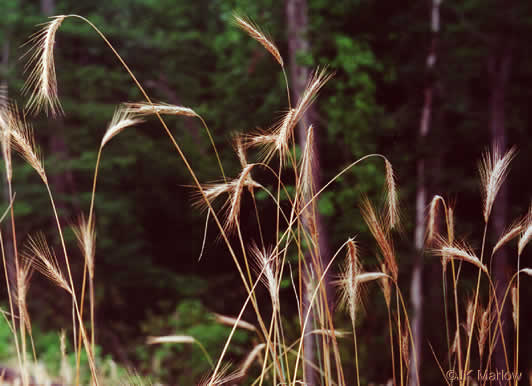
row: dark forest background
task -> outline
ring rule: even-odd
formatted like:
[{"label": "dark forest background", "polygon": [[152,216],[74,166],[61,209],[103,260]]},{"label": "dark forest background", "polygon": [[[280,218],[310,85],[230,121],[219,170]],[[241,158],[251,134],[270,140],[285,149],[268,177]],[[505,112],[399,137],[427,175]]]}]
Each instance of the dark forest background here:
[{"label": "dark forest background", "polygon": [[[516,144],[519,151],[494,215],[507,224],[528,211],[532,188],[532,144],[530,140],[532,87],[532,5],[529,1],[445,0],[439,5],[439,29],[433,29],[432,1],[220,0],[96,0],[89,2],[54,0],[0,0],[0,78],[10,97],[23,107],[27,98],[20,93],[25,79],[25,42],[50,15],[77,13],[89,19],[106,34],[153,99],[194,108],[209,124],[228,175],[237,175],[240,166],[231,144],[232,133],[270,127],[286,108],[284,80],[276,62],[257,44],[231,22],[234,9],[246,14],[271,35],[285,58],[289,57],[287,2],[306,7],[308,18],[304,27],[310,50],[295,53],[300,66],[326,66],[336,75],[322,90],[316,102],[315,124],[322,180],[327,181],[349,163],[366,154],[378,152],[390,158],[399,182],[403,232],[396,240],[402,289],[409,299],[413,272],[421,272],[422,283],[414,291],[422,296],[422,379],[424,384],[440,384],[441,376],[427,343],[431,342],[440,358],[446,358],[442,300],[441,265],[438,258],[427,253],[420,259],[414,238],[420,160],[424,161],[425,208],[436,192],[455,204],[456,234],[478,248],[482,238],[482,205],[477,167],[482,153],[495,140],[507,147]],[[106,147],[102,161],[95,206],[97,237],[96,266],[96,336],[101,354],[155,378],[189,385],[209,368],[200,351],[191,346],[146,346],[147,335],[182,334],[196,336],[216,358],[230,329],[213,321],[212,312],[236,316],[247,293],[237,282],[234,266],[213,225],[209,228],[205,250],[199,261],[206,215],[191,206],[192,180],[155,118],[126,130]],[[57,34],[55,56],[59,95],[66,115],[56,120],[41,114],[31,119],[64,223],[88,209],[98,146],[116,107],[121,103],[144,99],[116,59],[93,30],[77,19],[66,19]],[[369,162],[352,170],[321,195],[318,205],[332,250],[356,234],[368,267],[375,261],[375,245],[357,207],[363,194],[381,200],[385,173],[380,163]],[[366,313],[359,318],[359,355],[364,382],[385,383],[390,377],[390,361],[381,354],[387,350],[387,319],[384,301],[376,286],[365,295]],[[53,366],[57,330],[70,324],[70,299],[38,274],[33,276],[28,301],[39,349]],[[18,242],[22,245],[30,232],[51,230],[47,238],[58,242],[45,190],[32,168],[17,158],[13,174]],[[202,182],[221,180],[216,159],[199,121],[179,116],[166,119]],[[520,364],[525,375],[532,367],[532,331],[522,328]],[[500,255],[497,276],[503,280],[515,269],[515,245],[510,243]],[[252,202],[244,199],[241,217],[243,234],[249,239],[257,238]],[[229,354],[235,363],[243,359],[250,347],[253,336],[239,331]],[[522,284],[521,319],[524,326],[532,320],[529,277]],[[283,307],[287,324],[297,327],[297,310],[288,280],[281,293],[294,307]],[[0,359],[8,359],[12,353],[8,330],[0,340]],[[429,131],[420,135],[423,109],[430,108]],[[473,293],[475,269],[469,270],[463,293]],[[72,255],[74,276],[82,277],[83,260]],[[502,229],[491,229],[487,245],[493,245]],[[271,202],[258,195],[260,210],[268,211]],[[345,344],[345,368],[355,366],[349,362],[351,345]],[[522,266],[531,266],[530,249],[523,254]],[[76,240],[71,230],[66,233],[74,254]],[[338,315],[339,324],[350,328],[347,316]],[[265,230],[276,219],[263,218]],[[419,310],[411,306],[413,319]],[[8,295],[2,290],[4,305]],[[5,193],[2,208],[8,204]]]}]

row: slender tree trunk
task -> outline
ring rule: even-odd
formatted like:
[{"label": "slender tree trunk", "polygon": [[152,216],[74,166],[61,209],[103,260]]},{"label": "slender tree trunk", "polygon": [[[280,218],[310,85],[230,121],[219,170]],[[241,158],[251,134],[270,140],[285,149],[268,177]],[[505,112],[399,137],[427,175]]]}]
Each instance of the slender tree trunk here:
[{"label": "slender tree trunk", "polygon": [[[289,59],[289,72],[292,94],[292,99],[296,104],[304,90],[310,74],[310,69],[297,63],[297,54],[309,51],[309,43],[305,36],[308,25],[308,9],[306,0],[286,0],[286,11],[288,31]],[[321,272],[330,259],[330,254],[327,237],[321,217],[316,210],[315,227],[318,237],[319,261],[321,265],[316,271]],[[307,363],[314,363],[316,349],[313,335],[307,335],[304,340],[304,349],[306,385],[316,385],[316,377],[315,370]],[[301,149],[305,149],[308,128],[312,120],[316,119],[316,112],[311,106],[301,120],[297,130],[297,138]],[[316,189],[320,188],[320,167],[316,140],[314,140],[312,152],[314,156],[312,168],[312,178]],[[303,305],[303,316],[307,311],[309,306],[308,292],[304,288]],[[306,259],[309,266],[314,266],[310,254],[307,253]],[[313,324],[309,321],[306,330],[313,330]],[[304,282],[309,286],[312,280],[306,278]],[[327,276],[324,282],[327,289],[329,288]]]},{"label": "slender tree trunk", "polygon": [[[492,140],[501,151],[505,151],[507,146],[507,138],[505,126],[505,104],[506,90],[510,75],[512,62],[512,48],[509,42],[501,43],[498,52],[494,51],[488,59],[488,69],[490,80],[489,123]],[[508,190],[507,185],[503,184],[500,189],[491,216],[491,229],[495,240],[503,234],[507,224],[508,212]],[[508,256],[507,249],[503,247],[499,249],[493,258],[493,265],[497,296],[499,304],[504,296],[504,292],[508,282]],[[505,341],[508,347],[510,336],[508,332],[511,325],[510,311],[512,307],[505,307],[502,316],[502,324]],[[506,365],[502,345],[499,340],[495,350],[495,369],[505,369]]]},{"label": "slender tree trunk", "polygon": [[[425,220],[425,212],[427,204],[427,174],[425,168],[427,160],[424,158],[426,153],[422,147],[423,154],[417,161],[416,219],[415,230],[415,242],[416,256],[413,270],[411,286],[411,297],[413,308],[412,327],[414,346],[411,352],[409,384],[416,385],[421,364],[423,333],[423,255],[425,231],[426,227]],[[440,27],[440,7],[442,0],[431,0],[431,43],[426,63],[427,79],[424,91],[424,101],[419,130],[419,145],[424,147],[430,129],[434,91],[434,72],[437,56],[438,35]]]}]

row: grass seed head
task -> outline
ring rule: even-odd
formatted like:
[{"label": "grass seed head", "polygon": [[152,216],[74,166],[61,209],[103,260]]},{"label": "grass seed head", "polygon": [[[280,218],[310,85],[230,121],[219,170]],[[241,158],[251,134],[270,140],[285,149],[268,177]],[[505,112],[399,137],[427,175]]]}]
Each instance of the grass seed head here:
[{"label": "grass seed head", "polygon": [[29,55],[29,60],[26,65],[26,69],[32,69],[24,87],[24,92],[30,94],[28,102],[26,106],[27,110],[37,113],[41,110],[54,116],[63,112],[61,105],[58,98],[56,73],[53,54],[55,42],[55,37],[56,33],[66,16],[53,16],[50,22],[44,24],[42,29],[33,35],[29,42],[31,46],[26,55]]},{"label": "grass seed head", "polygon": [[486,266],[476,257],[471,247],[470,247],[465,244],[458,244],[456,243],[453,245],[444,242],[444,243],[440,248],[436,249],[433,253],[440,256],[444,259],[453,259],[465,261],[476,266],[486,273],[488,273]]},{"label": "grass seed head", "polygon": [[503,155],[497,145],[494,145],[492,151],[484,153],[479,168],[480,173],[483,197],[483,211],[484,221],[487,223],[497,194],[506,177],[510,163],[515,155],[516,149],[512,148]]},{"label": "grass seed head", "polygon": [[259,43],[274,57],[281,67],[283,67],[284,63],[279,51],[275,45],[272,41],[259,27],[248,18],[235,13],[233,16],[235,23],[251,37]]},{"label": "grass seed head", "polygon": [[191,344],[195,344],[196,342],[195,338],[191,336],[183,335],[169,335],[167,336],[151,336],[147,337],[146,342],[148,344],[153,344],[172,343]]},{"label": "grass seed head", "polygon": [[119,133],[126,128],[143,122],[143,120],[139,118],[135,118],[133,114],[126,109],[122,106],[116,110],[110,123],[102,139],[101,146],[102,148],[115,136]]},{"label": "grass seed head", "polygon": [[427,229],[427,234],[426,243],[429,244],[433,241],[436,235],[436,218],[437,214],[438,202],[441,202],[442,205],[446,205],[444,199],[439,195],[435,195],[432,199],[430,205],[428,220]]},{"label": "grass seed head", "polygon": [[94,262],[95,254],[96,234],[94,224],[94,220],[91,220],[92,224],[88,223],[84,216],[81,216],[78,221],[78,224],[73,227],[74,234],[78,240],[79,247],[83,253],[85,260],[87,264],[89,274],[91,278],[94,278]]},{"label": "grass seed head", "polygon": [[384,260],[387,266],[387,272],[390,273],[394,280],[397,280],[398,274],[398,268],[392,243],[389,239],[382,221],[375,211],[368,198],[366,197],[362,200],[361,211],[363,217],[378,245],[384,257]]},{"label": "grass seed head", "polygon": [[14,118],[10,117],[13,113],[11,107],[4,103],[0,103],[0,141],[2,149],[2,154],[5,164],[6,176],[9,183],[12,179],[12,174],[11,141],[11,125],[10,121]]},{"label": "grass seed head", "polygon": [[48,183],[41,155],[35,141],[32,127],[26,123],[24,117],[19,114],[18,109],[14,107],[8,117],[8,124],[10,127],[10,135],[11,143],[17,151],[39,175],[45,184]]},{"label": "grass seed head", "polygon": [[124,103],[125,112],[130,114],[139,115],[152,115],[156,114],[167,115],[177,115],[193,117],[199,116],[191,108],[179,106],[158,102],[153,104],[140,102],[140,103]]},{"label": "grass seed head", "polygon": [[261,352],[261,351],[267,346],[263,343],[256,345],[252,350],[246,357],[241,367],[239,368],[238,373],[240,377],[245,377],[249,369],[253,363],[257,358]]},{"label": "grass seed head", "polygon": [[518,296],[517,287],[513,286],[511,290],[512,310],[512,316],[514,325],[517,329],[518,323],[518,306],[519,308],[518,300]]},{"label": "grass seed head", "polygon": [[357,245],[353,238],[347,241],[347,252],[345,262],[338,280],[333,283],[338,286],[340,294],[340,298],[339,302],[340,308],[344,309],[348,312],[352,322],[354,323],[356,319],[356,313],[361,299],[360,292],[360,283],[357,279],[362,270],[362,268],[358,258],[358,250]]},{"label": "grass seed head", "polygon": [[469,338],[471,338],[471,335],[473,331],[474,319],[473,321],[474,308],[474,304],[471,298],[468,302],[466,310],[466,332]]},{"label": "grass seed head", "polygon": [[483,356],[486,341],[488,337],[489,328],[491,323],[490,318],[490,304],[484,310],[479,306],[479,317],[477,321],[478,339],[478,345],[480,357],[481,359]]},{"label": "grass seed head", "polygon": [[388,209],[387,216],[387,224],[390,230],[397,226],[399,222],[399,218],[398,197],[395,178],[394,172],[391,163],[385,158],[386,180],[387,194],[387,205]]},{"label": "grass seed head", "polygon": [[256,244],[253,244],[250,249],[252,255],[256,264],[256,268],[257,274],[262,273],[260,280],[264,283],[269,292],[273,306],[276,308],[279,304],[278,281],[277,274],[275,266],[276,264],[275,260],[277,256],[272,248],[268,250],[264,249],[260,249]]},{"label": "grass seed head", "polygon": [[72,295],[73,292],[62,272],[60,268],[59,263],[53,251],[49,246],[43,233],[37,233],[37,235],[33,237],[30,236],[27,247],[22,253],[22,257],[30,262],[33,267],[46,277]]},{"label": "grass seed head", "polygon": [[524,226],[522,222],[518,222],[510,227],[499,239],[494,247],[493,246],[492,255],[494,255],[495,254],[497,250],[516,237],[520,234]]},{"label": "grass seed head", "polygon": [[314,151],[314,130],[312,124],[308,129],[306,142],[301,164],[301,177],[302,197],[307,198],[313,193],[314,189],[313,173]]},{"label": "grass seed head", "polygon": [[233,327],[236,323],[237,327],[248,330],[249,331],[256,332],[257,330],[255,326],[248,322],[231,317],[215,313],[214,314],[215,320],[219,323],[229,326]]}]

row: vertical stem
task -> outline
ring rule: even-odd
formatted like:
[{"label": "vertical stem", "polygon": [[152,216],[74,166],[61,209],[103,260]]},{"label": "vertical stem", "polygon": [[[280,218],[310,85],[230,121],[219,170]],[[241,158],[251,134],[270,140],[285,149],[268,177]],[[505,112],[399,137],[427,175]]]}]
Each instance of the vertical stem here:
[{"label": "vertical stem", "polygon": [[[468,342],[468,346],[466,354],[466,359],[463,374],[466,374],[468,370],[473,333],[473,330],[475,323],[472,322],[471,329],[468,333],[469,337]],[[472,320],[475,320],[478,303],[478,299],[480,290],[480,283],[482,271],[479,267],[476,287],[474,304]],[[482,247],[480,261],[482,264],[484,250],[485,246],[486,236],[488,223],[486,221],[485,224],[483,234]],[[461,385],[464,386],[466,382],[466,378],[464,375]]]},{"label": "vertical stem", "polygon": [[357,386],[360,386],[359,366],[358,357],[357,337],[356,334],[355,320],[353,320],[352,323],[353,332],[354,340],[355,360],[356,370],[356,374]]},{"label": "vertical stem", "polygon": [[388,321],[389,330],[390,344],[391,355],[392,365],[393,385],[396,386],[396,379],[395,360],[394,356],[393,339],[392,320],[391,315],[391,311],[389,305],[387,305]]}]

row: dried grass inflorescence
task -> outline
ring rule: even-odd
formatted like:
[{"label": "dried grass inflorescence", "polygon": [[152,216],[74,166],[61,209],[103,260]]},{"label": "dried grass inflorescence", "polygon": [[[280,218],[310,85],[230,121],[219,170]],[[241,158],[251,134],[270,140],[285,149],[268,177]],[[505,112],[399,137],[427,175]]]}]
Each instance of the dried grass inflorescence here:
[{"label": "dried grass inflorescence", "polygon": [[261,249],[255,244],[253,244],[250,249],[251,254],[256,264],[256,268],[257,274],[263,273],[260,278],[268,290],[270,295],[273,306],[277,308],[279,304],[278,282],[276,268],[276,261],[277,255],[273,248],[267,249]]},{"label": "dried grass inflorescence", "polygon": [[238,370],[231,372],[229,372],[231,365],[230,363],[226,363],[217,371],[211,375],[205,376],[199,381],[198,386],[214,386],[228,384],[240,378],[242,373]]},{"label": "dried grass inflorescence", "polygon": [[50,22],[44,24],[42,29],[34,34],[28,43],[32,45],[26,54],[30,54],[26,69],[31,69],[30,73],[24,88],[24,92],[31,93],[27,105],[27,109],[36,113],[43,109],[45,110],[46,114],[56,115],[63,112],[58,98],[57,87],[57,82],[53,55],[56,33],[66,16],[62,15],[52,17]]},{"label": "dried grass inflorescence", "polygon": [[17,286],[16,297],[17,303],[19,310],[20,316],[23,320],[25,325],[28,330],[31,330],[31,324],[29,318],[29,314],[27,308],[26,299],[30,284],[30,279],[33,272],[31,262],[27,260],[18,265],[18,269],[16,273],[17,279]]},{"label": "dried grass inflorescence", "polygon": [[489,305],[484,309],[479,306],[477,323],[478,339],[478,345],[480,357],[482,359],[485,347],[485,346],[489,333],[490,327],[494,319],[495,315],[491,310],[491,304],[487,304]]},{"label": "dried grass inflorescence", "polygon": [[511,289],[512,310],[512,317],[514,325],[517,329],[518,323],[518,318],[519,310],[518,312],[519,307],[518,300],[518,294],[517,287],[513,286]]},{"label": "dried grass inflorescence", "polygon": [[215,320],[219,323],[233,327],[236,323],[237,327],[240,328],[245,329],[249,331],[256,332],[257,330],[255,326],[248,322],[235,318],[215,313],[214,314]]},{"label": "dried grass inflorescence", "polygon": [[527,274],[527,275],[532,277],[532,269],[528,268],[525,268],[521,270],[521,272]]},{"label": "dried grass inflorescence", "polygon": [[409,335],[407,327],[404,327],[404,329],[402,333],[400,338],[402,351],[403,360],[407,369],[410,367],[410,346]]},{"label": "dried grass inflorescence", "polygon": [[281,67],[285,66],[283,60],[277,48],[270,38],[254,23],[250,19],[235,13],[234,18],[235,23],[247,33],[251,37],[262,45],[276,60],[280,65]]},{"label": "dried grass inflorescence", "polygon": [[26,250],[23,251],[22,258],[28,260],[34,268],[57,285],[65,290],[72,295],[73,292],[62,272],[60,268],[59,263],[55,254],[48,244],[43,233],[38,233],[33,237],[30,236]]},{"label": "dried grass inflorescence", "polygon": [[89,274],[91,279],[95,278],[94,277],[94,260],[95,254],[96,234],[94,224],[94,220],[90,225],[83,215],[78,219],[78,224],[73,227],[74,233],[78,241],[79,246],[84,255],[87,265]]},{"label": "dried grass inflorescence", "polygon": [[310,77],[308,81],[305,89],[296,107],[291,109],[268,131],[258,131],[253,134],[246,136],[245,143],[247,147],[256,146],[261,148],[264,163],[269,162],[274,155],[278,152],[282,163],[287,158],[293,138],[294,129],[314,100],[320,90],[332,76],[327,70],[317,68]]},{"label": "dried grass inflorescence", "polygon": [[12,108],[8,105],[0,102],[0,141],[2,149],[2,155],[4,160],[6,172],[6,177],[8,182],[11,182],[12,178],[12,168],[11,145],[11,116],[13,113]]},{"label": "dried grass inflorescence", "polygon": [[395,228],[399,223],[399,210],[397,189],[396,185],[395,176],[392,165],[385,157],[386,183],[386,190],[388,210],[387,215],[387,222],[389,229]]},{"label": "dried grass inflorescence", "polygon": [[196,339],[191,336],[181,335],[170,335],[166,336],[151,336],[147,337],[146,342],[148,344],[152,344],[173,343],[192,344],[196,343]]},{"label": "dried grass inflorescence", "polygon": [[110,123],[102,139],[101,146],[102,148],[115,136],[119,133],[126,128],[143,122],[143,120],[134,116],[127,108],[121,106],[116,110]]},{"label": "dried grass inflorescence", "polygon": [[[452,244],[447,243],[446,241],[442,241],[442,244],[440,248],[434,250],[433,253],[441,257],[446,260],[449,259],[453,259],[465,261],[474,265],[483,271],[488,273],[486,266],[481,263],[477,256],[473,252],[472,248],[463,243],[461,244],[456,243]],[[447,261],[443,262],[446,266]]]},{"label": "dried grass inflorescence", "polygon": [[300,168],[301,170],[301,177],[300,177],[302,192],[302,198],[306,198],[314,192],[313,170],[314,156],[314,130],[312,124],[307,131],[307,137]]},{"label": "dried grass inflorescence", "polygon": [[507,174],[509,166],[516,153],[516,149],[512,148],[502,155],[500,149],[495,145],[490,153],[488,150],[485,154],[484,152],[479,168],[483,197],[483,211],[484,221],[487,223],[497,194]]},{"label": "dried grass inflorescence", "polygon": [[206,199],[212,204],[217,198],[224,194],[228,194],[228,197],[223,206],[226,210],[226,217],[224,225],[224,229],[229,232],[233,231],[237,226],[239,218],[241,203],[241,198],[244,188],[252,189],[262,187],[259,183],[255,182],[251,176],[251,171],[256,164],[247,164],[241,172],[238,178],[223,183],[207,184],[202,187],[203,195],[198,191],[195,193],[194,206],[204,209],[208,208],[205,199]]},{"label": "dried grass inflorescence", "polygon": [[362,267],[358,255],[358,248],[356,242],[352,239],[347,240],[347,249],[346,260],[343,266],[339,279],[333,283],[338,286],[340,294],[340,307],[348,311],[352,323],[355,323],[358,306],[362,300],[361,285],[369,281],[381,279],[388,276],[381,272],[372,272],[366,273],[362,271]]},{"label": "dried grass inflorescence", "polygon": [[386,227],[382,225],[384,223],[376,213],[369,200],[366,196],[361,203],[361,212],[363,217],[378,245],[384,258],[387,268],[387,270],[391,275],[394,280],[397,280],[398,274],[398,269],[393,246],[385,231]]},{"label": "dried grass inflorescence", "polygon": [[151,115],[155,114],[170,115],[179,115],[183,116],[196,117],[198,116],[195,111],[190,108],[186,107],[173,105],[160,102],[154,103],[153,104],[140,102],[141,103],[125,103],[124,106],[125,112],[136,115]]},{"label": "dried grass inflorescence", "polygon": [[246,153],[246,150],[244,144],[244,139],[242,135],[238,134],[234,136],[233,142],[233,146],[236,153],[238,157],[242,169],[244,169],[248,164]]},{"label": "dried grass inflorescence", "polygon": [[261,344],[256,345],[247,356],[238,371],[239,378],[240,377],[244,377],[247,373],[253,363],[264,349],[267,345],[263,343],[259,343]]},{"label": "dried grass inflorescence", "polygon": [[471,338],[471,334],[473,333],[474,319],[473,321],[474,311],[474,303],[472,299],[469,299],[467,304],[466,313],[466,324],[465,326],[468,337]]},{"label": "dried grass inflorescence", "polygon": [[427,227],[427,231],[426,244],[430,244],[434,239],[436,235],[436,224],[438,204],[445,205],[445,200],[439,195],[435,195],[432,199],[429,208],[429,213]]},{"label": "dried grass inflorescence", "polygon": [[25,121],[24,117],[21,116],[16,107],[11,108],[6,115],[8,128],[12,145],[39,175],[45,184],[48,183],[41,155],[37,146],[36,146],[32,127]]},{"label": "dried grass inflorescence", "polygon": [[517,223],[513,225],[500,237],[500,238],[497,242],[492,251],[492,255],[496,253],[497,250],[516,237],[521,233],[523,228],[523,224],[521,223]]},{"label": "dried grass inflorescence", "polygon": [[[389,280],[380,280],[379,283],[382,289],[385,301],[388,308],[390,307],[391,301],[391,297],[392,289]],[[388,275],[386,269],[386,265],[383,263],[381,263],[381,269],[382,273],[386,274],[386,278]]]}]

